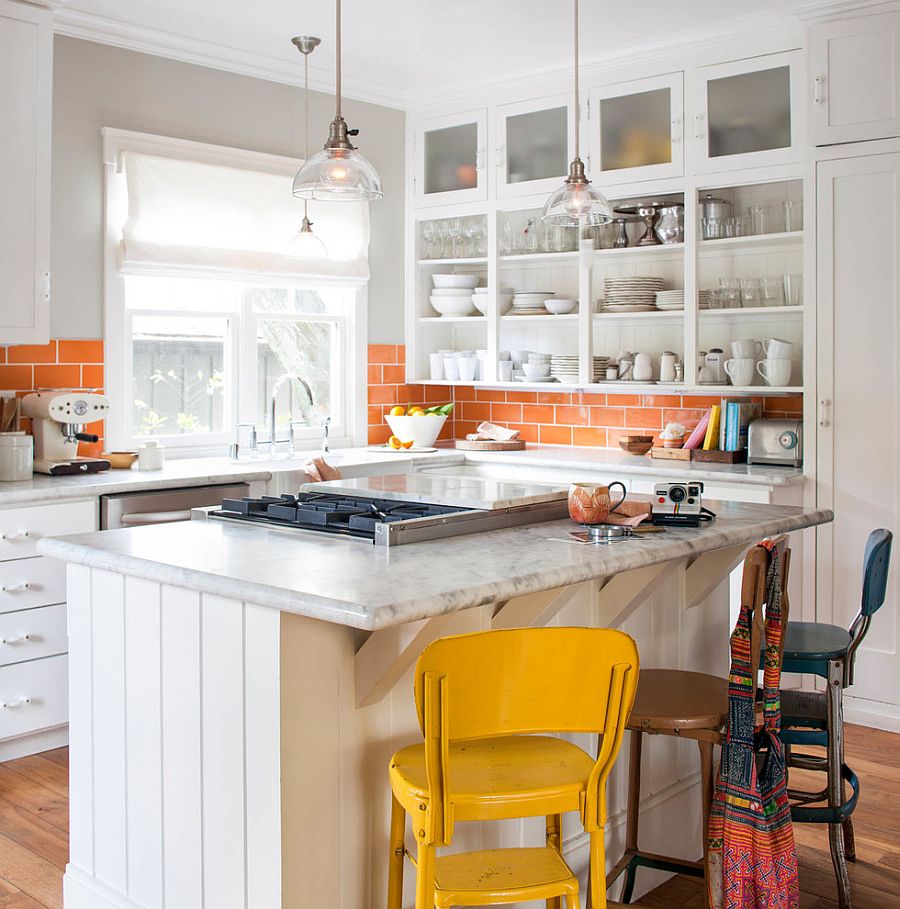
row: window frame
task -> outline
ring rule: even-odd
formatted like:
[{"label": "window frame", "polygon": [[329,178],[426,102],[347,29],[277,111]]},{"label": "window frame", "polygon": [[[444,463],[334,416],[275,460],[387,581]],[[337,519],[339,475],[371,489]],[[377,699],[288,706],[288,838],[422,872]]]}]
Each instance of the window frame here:
[{"label": "window frame", "polygon": [[[334,447],[367,444],[366,365],[368,280],[355,278],[290,278],[235,275],[234,284],[315,289],[340,288],[348,294],[343,315],[294,313],[249,314],[249,302],[243,299],[232,312],[172,310],[175,315],[224,317],[229,320],[229,340],[226,344],[226,355],[234,365],[225,429],[220,433],[137,436],[131,431],[133,408],[132,394],[131,321],[134,314],[161,315],[162,310],[126,310],[126,278],[119,269],[121,227],[127,208],[127,191],[122,178],[122,152],[129,151],[180,158],[293,176],[303,160],[123,130],[102,128],[105,179],[103,296],[104,300],[105,390],[111,405],[105,428],[108,448],[132,448],[152,437],[166,446],[174,457],[226,455],[229,443],[236,439],[238,423],[256,421],[256,320],[274,317],[294,321],[338,321],[338,370],[343,379],[341,417],[330,426],[330,444]],[[318,442],[322,429],[314,425],[297,431],[297,439]],[[178,274],[167,268],[159,276],[197,278],[197,274]],[[266,429],[258,425],[261,438]]]}]

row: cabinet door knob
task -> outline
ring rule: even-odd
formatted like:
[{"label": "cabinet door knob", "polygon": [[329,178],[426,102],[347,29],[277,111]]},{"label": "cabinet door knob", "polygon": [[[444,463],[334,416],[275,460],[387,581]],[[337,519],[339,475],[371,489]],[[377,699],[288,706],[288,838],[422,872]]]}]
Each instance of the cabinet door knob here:
[{"label": "cabinet door knob", "polygon": [[20,643],[25,643],[31,641],[32,637],[31,633],[23,633],[15,637],[0,637],[0,645],[12,645]]},{"label": "cabinet door knob", "polygon": [[0,709],[13,709],[30,704],[33,700],[28,696],[26,696],[13,701],[0,701]]},{"label": "cabinet door knob", "polygon": [[825,84],[825,75],[817,75],[813,81],[813,102],[817,105],[823,104],[825,100],[825,92],[824,88]]},{"label": "cabinet door knob", "polygon": [[0,532],[0,541],[12,542],[25,539],[29,537],[29,531],[25,530]]},{"label": "cabinet door knob", "polygon": [[22,581],[14,584],[5,584],[0,587],[0,592],[11,592],[24,591],[30,589],[32,585],[27,581]]}]

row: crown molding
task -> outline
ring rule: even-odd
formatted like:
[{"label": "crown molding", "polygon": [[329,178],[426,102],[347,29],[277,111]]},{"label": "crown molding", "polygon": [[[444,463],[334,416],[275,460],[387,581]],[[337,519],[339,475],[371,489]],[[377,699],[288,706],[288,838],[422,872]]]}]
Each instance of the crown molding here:
[{"label": "crown molding", "polygon": [[[57,6],[54,15],[54,30],[56,34],[94,42],[186,63],[293,86],[303,86],[302,66],[276,57],[244,51],[237,48],[122,22],[114,19]],[[367,79],[358,79],[345,73],[343,79],[343,93],[346,98],[405,110],[407,106],[406,90],[377,83]],[[329,94],[334,94],[334,72],[310,65],[310,89]],[[50,0],[58,4],[65,0]]]},{"label": "crown molding", "polygon": [[900,6],[899,0],[808,0],[810,1],[793,9],[793,14],[803,22],[868,11],[875,13],[882,11],[897,10]]}]

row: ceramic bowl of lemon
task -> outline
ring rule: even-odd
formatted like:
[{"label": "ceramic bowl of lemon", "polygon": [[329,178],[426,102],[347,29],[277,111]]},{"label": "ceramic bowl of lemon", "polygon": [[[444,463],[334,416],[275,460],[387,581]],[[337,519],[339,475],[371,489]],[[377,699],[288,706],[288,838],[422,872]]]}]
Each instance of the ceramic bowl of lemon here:
[{"label": "ceramic bowl of lemon", "polygon": [[433,447],[447,419],[447,415],[430,413],[418,408],[412,408],[404,414],[389,414],[385,416],[392,433],[392,439],[398,439],[403,448],[429,448]]}]

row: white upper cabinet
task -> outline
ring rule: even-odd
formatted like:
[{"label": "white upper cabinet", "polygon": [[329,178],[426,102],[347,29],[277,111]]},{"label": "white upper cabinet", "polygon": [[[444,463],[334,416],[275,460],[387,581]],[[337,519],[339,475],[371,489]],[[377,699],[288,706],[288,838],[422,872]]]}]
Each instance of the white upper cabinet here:
[{"label": "white upper cabinet", "polygon": [[50,181],[52,74],[52,17],[49,11],[25,4],[0,0],[0,170],[0,344],[46,342],[49,338],[50,247]]},{"label": "white upper cabinet", "polygon": [[496,108],[494,159],[497,176],[497,197],[504,198],[553,191],[566,177],[574,143],[575,119],[568,96],[560,95],[518,103],[503,105]]},{"label": "white upper cabinet", "polygon": [[819,146],[900,136],[900,13],[893,12],[831,21],[814,25],[808,31],[810,89],[809,98],[811,102],[810,127],[812,144]]},{"label": "white upper cabinet", "polygon": [[681,72],[592,89],[589,96],[590,116],[591,179],[597,183],[608,184],[684,176],[683,113],[683,76]]},{"label": "white upper cabinet", "polygon": [[416,129],[414,156],[416,164],[415,184],[418,203],[426,205],[480,201],[487,199],[487,110],[482,109],[474,111],[431,119],[420,122]]},{"label": "white upper cabinet", "polygon": [[800,52],[786,52],[697,69],[695,89],[696,114],[693,127],[697,172],[710,172],[789,163],[801,159],[801,126],[802,110],[799,81]]}]

